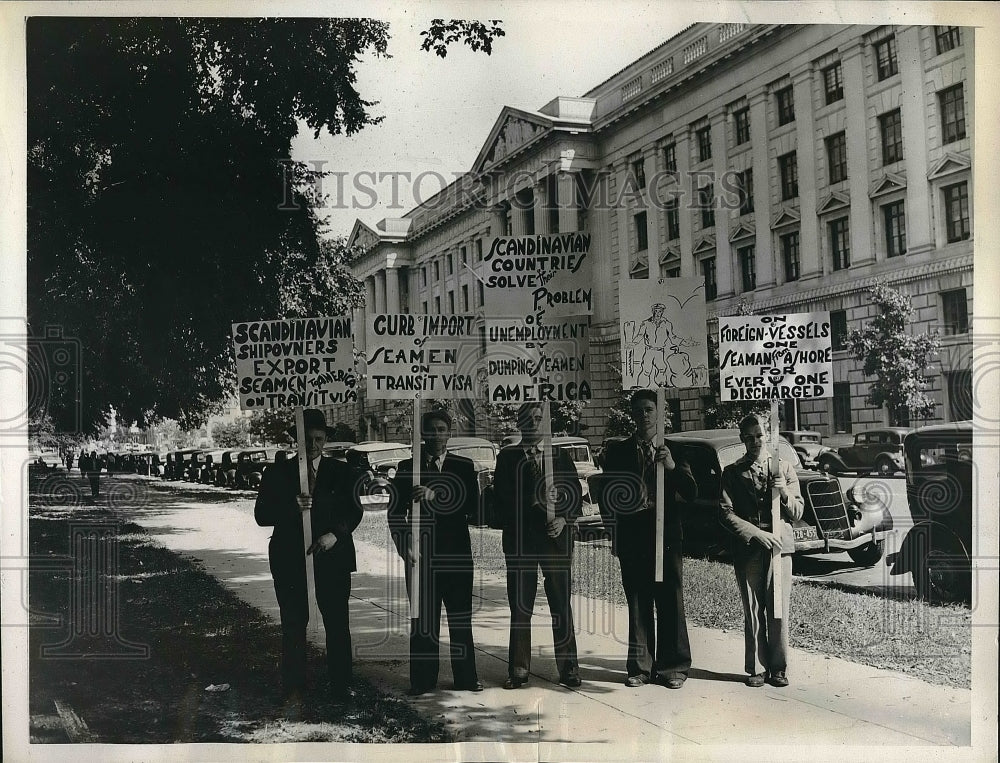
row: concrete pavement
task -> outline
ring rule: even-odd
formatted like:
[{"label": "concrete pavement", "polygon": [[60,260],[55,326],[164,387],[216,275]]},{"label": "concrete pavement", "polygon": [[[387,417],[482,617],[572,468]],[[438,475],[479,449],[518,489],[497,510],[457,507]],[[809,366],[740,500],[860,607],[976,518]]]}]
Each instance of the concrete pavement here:
[{"label": "concrete pavement", "polygon": [[[573,602],[583,686],[572,690],[557,685],[549,616],[540,590],[533,622],[532,681],[521,690],[504,691],[509,618],[503,576],[477,570],[473,620],[480,676],[488,688],[479,694],[452,691],[450,666],[443,648],[439,691],[411,700],[422,713],[445,723],[459,741],[505,743],[534,742],[552,746],[554,757],[566,743],[630,741],[630,751],[644,751],[657,758],[676,746],[766,744],[786,746],[841,745],[881,746],[924,745],[964,746],[970,744],[971,691],[928,684],[908,676],[793,649],[789,672],[791,687],[751,689],[742,684],[742,634],[697,627],[689,628],[695,663],[684,689],[675,692],[656,685],[631,690],[623,686],[627,621],[624,607],[576,595]],[[211,501],[203,491],[188,493],[162,483],[147,483],[118,504],[164,546],[196,561],[244,600],[278,619],[266,552],[270,528],[257,528],[247,510],[229,500]],[[356,672],[387,692],[403,695],[408,687],[407,654],[407,607],[400,559],[380,548],[358,542],[359,572],[354,575],[351,608]],[[372,513],[364,520],[384,523],[384,513]],[[318,627],[311,636],[322,649],[322,630]]]}]

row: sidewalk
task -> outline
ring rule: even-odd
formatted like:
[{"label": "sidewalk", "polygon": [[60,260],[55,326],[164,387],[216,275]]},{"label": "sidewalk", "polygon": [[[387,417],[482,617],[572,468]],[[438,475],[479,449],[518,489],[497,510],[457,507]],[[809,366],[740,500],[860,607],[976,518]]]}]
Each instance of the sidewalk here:
[{"label": "sidewalk", "polygon": [[[453,691],[445,646],[442,656],[438,691],[412,700],[421,713],[443,721],[459,741],[554,744],[627,741],[640,749],[661,750],[676,745],[916,745],[970,745],[971,691],[928,684],[904,675],[793,649],[789,672],[791,687],[751,689],[742,684],[742,634],[690,626],[694,662],[687,685],[677,692],[655,685],[632,690],[623,686],[627,613],[623,607],[575,595],[573,603],[583,687],[571,690],[557,685],[550,624],[543,593],[539,591],[533,622],[532,678],[528,686],[511,692],[501,689],[505,677],[509,618],[503,576],[477,571],[473,620],[480,676],[488,689],[478,694]],[[256,527],[251,514],[231,503],[199,503],[167,495],[152,501],[139,490],[134,506],[121,506],[156,542],[197,561],[241,598],[278,619],[267,559],[268,528]],[[357,673],[385,691],[401,695],[408,689],[408,611],[399,558],[381,549],[358,542],[358,572],[353,575],[351,623]],[[384,521],[384,513],[371,512],[364,521]],[[322,628],[310,634],[322,649]]]}]

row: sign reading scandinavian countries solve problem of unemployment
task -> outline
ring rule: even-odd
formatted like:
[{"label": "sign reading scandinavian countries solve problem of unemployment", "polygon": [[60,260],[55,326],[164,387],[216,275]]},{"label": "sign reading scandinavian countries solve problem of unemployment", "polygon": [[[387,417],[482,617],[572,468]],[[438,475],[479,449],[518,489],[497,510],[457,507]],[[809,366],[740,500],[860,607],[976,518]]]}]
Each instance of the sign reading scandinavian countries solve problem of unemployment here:
[{"label": "sign reading scandinavian countries solve problem of unemployment", "polygon": [[483,260],[486,327],[488,399],[492,402],[519,403],[529,401],[588,400],[592,397],[589,375],[589,317],[593,311],[591,236],[583,232],[496,238]]},{"label": "sign reading scandinavian countries solve problem of unemployment", "polygon": [[479,334],[475,325],[475,317],[470,315],[449,315],[375,314],[368,317],[366,351],[367,394],[370,399],[415,399],[471,398],[476,396],[475,384],[479,345]]},{"label": "sign reading scandinavian countries solve problem of unemployment", "polygon": [[241,410],[266,409],[293,406],[313,407],[353,401],[357,399],[357,377],[354,366],[352,322],[348,316],[241,322],[232,325]]},{"label": "sign reading scandinavian countries solve problem of unemployment", "polygon": [[828,311],[779,315],[719,317],[720,347],[719,351],[721,400],[726,401],[755,400],[807,399],[833,397],[832,356],[832,335]]}]

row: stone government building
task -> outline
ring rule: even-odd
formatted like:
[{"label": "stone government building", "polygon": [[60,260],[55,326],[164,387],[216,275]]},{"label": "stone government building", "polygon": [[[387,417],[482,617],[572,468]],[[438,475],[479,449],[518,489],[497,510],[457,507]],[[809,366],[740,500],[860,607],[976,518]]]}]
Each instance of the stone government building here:
[{"label": "stone government building", "polygon": [[[483,313],[482,260],[494,236],[586,231],[594,237],[594,305],[590,345],[594,394],[584,419],[591,442],[601,441],[620,375],[618,284],[624,279],[704,276],[708,301],[706,336],[717,332],[717,316],[735,314],[743,301],[757,313],[830,311],[834,332],[834,398],[799,403],[798,425],[828,434],[847,433],[888,423],[887,411],[864,405],[868,383],[846,351],[843,337],[874,314],[865,289],[877,277],[911,296],[916,311],[913,331],[938,330],[943,336],[943,350],[931,370],[938,422],[971,418],[973,240],[972,223],[973,29],[936,26],[779,25],[705,23],[692,25],[580,97],[556,97],[536,112],[508,106],[501,111],[472,168],[461,178],[401,218],[355,224],[349,241],[366,249],[353,271],[367,286],[366,308],[380,312]],[[332,414],[357,426],[360,439],[406,439],[389,424],[387,403],[363,400]],[[667,391],[675,429],[704,427],[703,408],[716,402],[711,389]],[[479,403],[464,406],[469,422],[464,433],[491,436],[490,424]],[[791,403],[782,414],[791,428]],[[362,328],[365,309],[355,316]]]}]

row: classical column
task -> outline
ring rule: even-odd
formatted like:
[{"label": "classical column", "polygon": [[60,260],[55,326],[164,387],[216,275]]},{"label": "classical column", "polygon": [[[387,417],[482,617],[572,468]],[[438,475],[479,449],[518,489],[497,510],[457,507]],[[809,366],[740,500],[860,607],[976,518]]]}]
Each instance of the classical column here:
[{"label": "classical column", "polygon": [[490,240],[484,241],[484,257],[488,254],[492,239],[506,235],[508,209],[503,204],[498,204],[491,207]]},{"label": "classical column", "polygon": [[401,312],[400,302],[399,279],[400,270],[394,267],[392,268],[387,268],[384,272],[386,294],[385,295],[385,313],[397,313]]},{"label": "classical column", "polygon": [[375,306],[376,313],[383,314],[387,312],[386,307],[386,272],[384,269],[378,271],[375,275]]},{"label": "classical column", "polygon": [[[609,254],[612,250],[610,243],[610,211],[607,204],[597,203],[589,216],[589,227],[592,238],[590,256],[593,260],[594,297],[594,309],[592,323],[599,324],[618,321],[617,305],[615,289],[617,285],[613,275],[613,265],[612,258]],[[608,199],[608,172],[599,170],[594,179],[595,187],[594,199],[602,200]]]},{"label": "classical column", "polygon": [[515,193],[511,199],[511,208],[510,212],[511,226],[511,232],[513,236],[522,236],[526,235],[525,215],[532,211],[523,209],[523,203],[518,199]]},{"label": "classical column", "polygon": [[758,287],[774,286],[777,282],[776,273],[781,271],[772,249],[772,233],[770,226],[772,215],[772,200],[769,187],[769,166],[767,116],[766,111],[768,92],[765,87],[749,95],[751,149],[752,153],[754,215],[756,230],[755,241],[757,276]]},{"label": "classical column", "polygon": [[556,178],[556,189],[558,212],[559,232],[570,232],[577,231],[579,227],[578,219],[579,215],[576,190],[577,172],[560,171]]},{"label": "classical column", "polygon": [[728,213],[719,203],[722,187],[721,181],[728,169],[726,146],[727,146],[725,112],[718,112],[710,116],[710,129],[712,152],[712,168],[714,176],[713,188],[715,213],[716,267],[719,298],[735,294],[735,284],[732,248],[729,241]]},{"label": "classical column", "polygon": [[[875,258],[871,233],[873,229],[873,218],[871,202],[869,198],[869,175],[867,138],[868,122],[865,105],[864,70],[864,42],[856,39],[840,50],[841,56],[846,112],[846,134],[850,203],[851,265],[859,265],[873,262]],[[917,150],[926,150],[922,144]]]},{"label": "classical column", "polygon": [[531,211],[534,223],[534,230],[536,234],[549,234],[548,202],[549,204],[546,181],[542,180],[534,184],[532,188],[533,194],[533,205]]},{"label": "classical column", "polygon": [[792,73],[793,91],[795,110],[797,148],[796,153],[798,180],[800,222],[800,251],[801,279],[823,275],[819,256],[819,225],[817,215],[817,183],[815,142],[815,130],[812,103],[812,64],[807,64]]},{"label": "classical column", "polygon": [[693,256],[693,237],[692,210],[697,189],[691,187],[689,176],[690,166],[690,130],[686,128],[679,131],[675,136],[675,154],[678,177],[677,182],[669,186],[668,190],[674,191],[679,200],[678,213],[679,223],[682,277],[693,277],[703,275],[700,266]]},{"label": "classical column", "polygon": [[653,191],[650,185],[656,177],[656,158],[657,148],[655,144],[646,148],[643,154],[643,169],[646,182],[646,188],[642,189],[642,197],[645,201],[646,214],[648,265],[648,273],[650,278],[660,278],[659,259],[661,251],[660,224],[661,215],[655,205],[648,202]]},{"label": "classical column", "polygon": [[899,28],[896,36],[899,53],[899,65],[902,89],[900,105],[904,159],[907,179],[906,204],[907,251],[913,253],[934,247],[934,240],[931,226],[932,212],[932,203],[929,184],[927,180],[928,168],[926,147],[928,143],[926,117],[924,105],[924,70],[921,53],[920,27],[907,26]]}]

